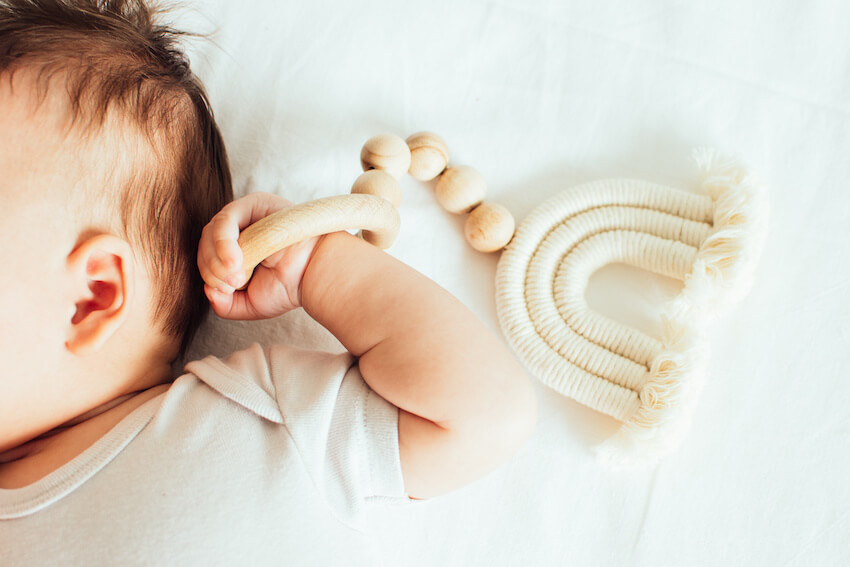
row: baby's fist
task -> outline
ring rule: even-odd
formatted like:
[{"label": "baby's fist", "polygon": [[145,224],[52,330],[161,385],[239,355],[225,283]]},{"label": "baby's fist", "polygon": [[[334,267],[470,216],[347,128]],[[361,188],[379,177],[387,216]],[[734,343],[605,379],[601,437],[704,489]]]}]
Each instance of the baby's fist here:
[{"label": "baby's fist", "polygon": [[272,255],[255,268],[253,275],[245,288],[245,274],[242,266],[243,256],[238,244],[238,237],[241,230],[267,216],[292,205],[287,199],[267,193],[253,193],[230,203],[214,216],[203,230],[198,250],[198,266],[205,284],[205,292],[215,313],[222,318],[248,320],[274,317],[301,306],[300,288],[302,277],[320,237],[315,237],[288,247]]}]

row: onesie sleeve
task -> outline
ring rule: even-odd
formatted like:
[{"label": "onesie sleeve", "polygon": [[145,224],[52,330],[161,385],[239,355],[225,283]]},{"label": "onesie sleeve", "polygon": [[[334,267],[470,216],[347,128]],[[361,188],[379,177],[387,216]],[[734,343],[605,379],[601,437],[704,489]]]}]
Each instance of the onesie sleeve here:
[{"label": "onesie sleeve", "polygon": [[374,392],[362,378],[356,359],[349,353],[334,354],[279,345],[264,348],[255,344],[222,360],[212,357],[187,365],[187,370],[203,373],[200,364],[215,367],[223,378],[223,384],[204,378],[206,382],[226,396],[258,414],[287,428],[303,464],[330,507],[340,519],[357,528],[368,509],[379,503],[408,504],[410,500],[405,493],[399,454],[398,431],[399,410]]},{"label": "onesie sleeve", "polygon": [[268,360],[277,400],[285,424],[294,440],[303,462],[332,507],[346,519],[355,519],[371,505],[390,502],[406,503],[410,500],[405,493],[399,454],[398,429],[399,409],[374,392],[362,378],[355,358],[348,353],[336,354],[298,349],[283,345],[269,347]]}]

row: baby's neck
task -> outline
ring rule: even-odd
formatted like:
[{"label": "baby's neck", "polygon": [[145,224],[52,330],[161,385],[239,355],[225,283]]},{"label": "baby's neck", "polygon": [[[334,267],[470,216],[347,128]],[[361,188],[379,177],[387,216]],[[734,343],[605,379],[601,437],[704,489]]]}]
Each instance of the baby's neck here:
[{"label": "baby's neck", "polygon": [[0,454],[0,489],[13,489],[25,487],[39,480],[69,462],[93,444],[134,410],[149,400],[166,391],[171,384],[160,384],[153,387],[119,397],[61,425],[31,441]]}]

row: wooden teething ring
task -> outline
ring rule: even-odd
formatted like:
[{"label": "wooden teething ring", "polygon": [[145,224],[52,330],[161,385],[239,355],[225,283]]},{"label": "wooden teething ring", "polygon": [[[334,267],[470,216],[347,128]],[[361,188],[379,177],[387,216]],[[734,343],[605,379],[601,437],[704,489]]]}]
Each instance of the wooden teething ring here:
[{"label": "wooden teething ring", "polygon": [[469,166],[448,167],[448,149],[442,138],[430,132],[419,132],[404,140],[392,134],[381,134],[366,141],[361,152],[361,164],[365,172],[355,181],[351,194],[324,198],[300,204],[277,212],[246,228],[239,236],[238,243],[243,252],[243,264],[247,281],[263,260],[284,248],[315,236],[343,230],[360,229],[363,239],[382,249],[389,248],[399,233],[400,221],[396,207],[400,205],[401,194],[397,179],[409,170],[415,178],[426,181],[439,176],[436,189],[438,200],[446,209],[457,214],[472,212],[466,223],[466,238],[478,251],[491,252],[499,250],[513,237],[514,221],[507,209],[493,203],[482,203],[486,186],[479,173]]},{"label": "wooden teething ring", "polygon": [[319,235],[350,229],[362,229],[364,239],[380,248],[388,248],[398,235],[400,224],[399,214],[389,201],[380,197],[364,194],[353,194],[328,197],[300,204],[277,212],[249,226],[240,234],[238,242],[243,254],[243,265],[248,280],[254,269],[266,258],[288,246]]}]

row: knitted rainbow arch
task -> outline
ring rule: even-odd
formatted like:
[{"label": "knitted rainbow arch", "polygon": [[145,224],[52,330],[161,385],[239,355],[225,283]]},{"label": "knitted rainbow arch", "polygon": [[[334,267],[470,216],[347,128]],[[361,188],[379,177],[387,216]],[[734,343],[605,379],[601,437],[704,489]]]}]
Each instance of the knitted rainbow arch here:
[{"label": "knitted rainbow arch", "polygon": [[[690,414],[701,384],[701,365],[707,350],[700,332],[707,323],[746,292],[765,235],[766,205],[760,185],[735,161],[721,158],[704,149],[695,155],[703,176],[701,196],[642,181],[615,179],[587,183],[563,192],[539,205],[518,227],[515,237],[500,259],[496,277],[496,298],[499,320],[506,338],[526,366],[545,384],[559,392],[624,422],[616,435],[597,448],[600,459],[614,468],[649,464],[674,449],[687,431]],[[665,304],[661,315],[662,336],[656,338],[591,311],[584,300],[584,292],[592,272],[609,263],[624,263],[685,281],[681,293]]]}]

